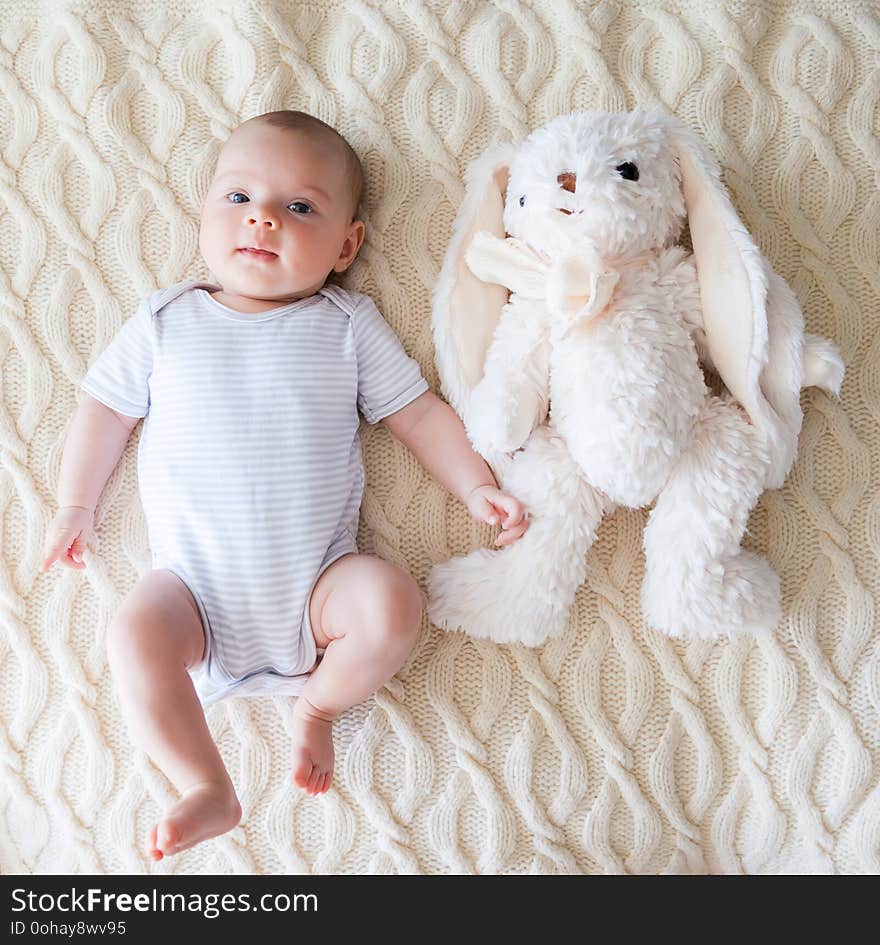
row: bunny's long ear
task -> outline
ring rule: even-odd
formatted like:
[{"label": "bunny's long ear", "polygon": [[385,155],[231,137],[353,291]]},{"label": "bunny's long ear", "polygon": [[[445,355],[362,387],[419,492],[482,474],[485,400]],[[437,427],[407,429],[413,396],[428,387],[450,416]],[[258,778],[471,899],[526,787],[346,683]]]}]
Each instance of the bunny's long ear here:
[{"label": "bunny's long ear", "polygon": [[683,192],[699,280],[706,344],[713,364],[728,390],[746,410],[752,422],[767,436],[771,467],[766,485],[773,487],[781,483],[795,457],[801,421],[799,398],[801,379],[802,317],[795,301],[796,319],[787,304],[785,313],[774,313],[778,292],[769,293],[771,278],[778,279],[738,216],[723,185],[718,163],[701,138],[676,118],[666,117],[679,159]]},{"label": "bunny's long ear", "polygon": [[503,211],[508,179],[508,168],[516,146],[509,143],[491,147],[468,166],[465,195],[454,224],[453,232],[434,291],[432,318],[436,362],[444,396],[466,422],[471,391],[482,378],[485,359],[494,331],[509,294],[504,287],[479,280],[465,263],[465,253],[475,233],[482,230],[504,239]]}]

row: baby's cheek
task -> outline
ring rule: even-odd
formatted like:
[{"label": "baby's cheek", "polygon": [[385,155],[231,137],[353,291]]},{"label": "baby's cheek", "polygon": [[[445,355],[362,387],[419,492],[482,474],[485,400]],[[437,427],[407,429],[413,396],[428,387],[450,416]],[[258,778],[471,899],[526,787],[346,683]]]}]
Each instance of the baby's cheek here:
[{"label": "baby's cheek", "polygon": [[209,220],[204,220],[200,228],[199,237],[199,244],[200,252],[210,268],[212,261],[216,261],[217,253],[217,241],[218,243],[217,229],[212,227]]}]

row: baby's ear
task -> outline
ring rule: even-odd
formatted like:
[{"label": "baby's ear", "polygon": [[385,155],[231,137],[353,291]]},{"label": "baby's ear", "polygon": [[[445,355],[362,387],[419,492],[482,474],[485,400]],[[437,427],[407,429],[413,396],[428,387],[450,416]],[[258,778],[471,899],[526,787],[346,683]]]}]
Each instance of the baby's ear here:
[{"label": "baby's ear", "polygon": [[352,221],[349,225],[339,258],[333,268],[334,272],[341,273],[351,266],[363,243],[365,235],[365,225],[363,221],[357,219]]}]

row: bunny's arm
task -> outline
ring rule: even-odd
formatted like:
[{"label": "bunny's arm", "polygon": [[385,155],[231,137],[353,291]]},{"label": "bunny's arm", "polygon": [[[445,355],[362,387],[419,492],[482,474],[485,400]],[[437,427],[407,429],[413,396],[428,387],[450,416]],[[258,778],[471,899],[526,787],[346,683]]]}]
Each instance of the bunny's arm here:
[{"label": "bunny's arm", "polygon": [[487,354],[483,377],[473,390],[466,425],[469,437],[475,449],[486,457],[498,452],[513,452],[523,445],[534,427],[545,419],[549,404],[549,336],[546,306],[542,302],[513,295],[503,310]]},{"label": "bunny's arm", "polygon": [[661,253],[658,262],[658,283],[671,296],[675,308],[689,328],[700,363],[710,370],[715,370],[706,342],[698,277],[694,257],[681,246],[674,246]]}]

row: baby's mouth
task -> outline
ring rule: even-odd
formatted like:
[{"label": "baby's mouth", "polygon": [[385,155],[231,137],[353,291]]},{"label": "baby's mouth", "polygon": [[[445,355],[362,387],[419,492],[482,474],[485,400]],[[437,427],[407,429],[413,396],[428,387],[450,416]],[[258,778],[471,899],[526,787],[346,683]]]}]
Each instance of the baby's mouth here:
[{"label": "baby's mouth", "polygon": [[238,251],[250,258],[265,259],[267,260],[277,258],[277,254],[273,252],[253,247],[241,247]]}]

